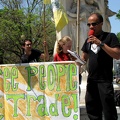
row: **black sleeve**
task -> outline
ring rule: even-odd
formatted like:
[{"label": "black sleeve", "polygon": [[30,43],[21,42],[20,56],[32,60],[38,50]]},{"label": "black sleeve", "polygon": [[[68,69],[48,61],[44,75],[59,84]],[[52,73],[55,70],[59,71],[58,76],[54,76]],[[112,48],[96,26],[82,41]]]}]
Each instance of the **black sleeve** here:
[{"label": "black sleeve", "polygon": [[39,58],[42,53],[40,50],[34,49],[32,50],[35,55],[35,56]]},{"label": "black sleeve", "polygon": [[28,56],[25,54],[24,53],[21,57],[21,63],[28,63]]},{"label": "black sleeve", "polygon": [[120,47],[120,43],[117,37],[114,33],[111,33],[110,36],[111,42],[110,46],[113,47]]},{"label": "black sleeve", "polygon": [[119,47],[120,47],[120,43],[116,35],[113,33],[104,32],[104,37],[103,42],[108,45],[108,46],[113,48],[118,46]]},{"label": "black sleeve", "polygon": [[87,39],[88,40],[87,38],[81,49],[83,52],[88,53],[88,52],[90,49],[91,43],[87,43]]}]

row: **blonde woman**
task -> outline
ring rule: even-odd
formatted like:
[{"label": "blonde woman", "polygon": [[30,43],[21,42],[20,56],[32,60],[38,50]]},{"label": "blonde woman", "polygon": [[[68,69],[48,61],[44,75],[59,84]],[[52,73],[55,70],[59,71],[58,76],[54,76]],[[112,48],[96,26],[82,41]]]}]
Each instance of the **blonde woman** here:
[{"label": "blonde woman", "polygon": [[[76,59],[70,55],[67,50],[71,50],[72,46],[72,40],[69,36],[65,36],[59,40],[57,44],[56,50],[56,54],[54,56],[54,61],[73,61]],[[81,81],[82,77],[80,72],[79,77],[79,84],[81,84]],[[78,63],[77,63],[78,65],[80,64]]]},{"label": "blonde woman", "polygon": [[56,54],[54,56],[54,61],[70,61],[71,59],[71,57],[67,50],[71,50],[72,46],[72,40],[69,36],[65,36],[59,40],[57,44],[56,50]]}]

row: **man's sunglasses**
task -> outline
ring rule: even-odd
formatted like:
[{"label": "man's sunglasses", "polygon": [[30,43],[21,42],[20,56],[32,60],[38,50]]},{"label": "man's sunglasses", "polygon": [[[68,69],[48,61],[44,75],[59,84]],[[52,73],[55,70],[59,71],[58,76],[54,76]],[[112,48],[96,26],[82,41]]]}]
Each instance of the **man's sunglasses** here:
[{"label": "man's sunglasses", "polygon": [[95,26],[101,23],[99,22],[95,23],[88,23],[87,25],[89,28],[92,24],[92,26]]}]

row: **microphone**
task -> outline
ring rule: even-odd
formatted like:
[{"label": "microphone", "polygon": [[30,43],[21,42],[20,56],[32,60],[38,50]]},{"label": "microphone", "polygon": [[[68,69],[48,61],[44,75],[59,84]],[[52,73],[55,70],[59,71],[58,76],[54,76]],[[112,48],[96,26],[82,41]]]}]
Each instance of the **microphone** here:
[{"label": "microphone", "polygon": [[88,33],[88,36],[93,35],[94,35],[95,31],[92,29],[90,29]]},{"label": "microphone", "polygon": [[[92,29],[90,29],[88,33],[88,36],[94,35],[94,32],[96,32]],[[91,46],[91,42],[89,42],[88,45],[88,50],[90,50]]]}]

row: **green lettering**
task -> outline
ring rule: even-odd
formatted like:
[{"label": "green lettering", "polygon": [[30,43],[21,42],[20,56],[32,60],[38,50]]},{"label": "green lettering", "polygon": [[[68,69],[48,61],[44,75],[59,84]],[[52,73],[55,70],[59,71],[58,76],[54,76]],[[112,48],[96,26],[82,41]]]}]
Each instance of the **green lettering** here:
[{"label": "green lettering", "polygon": [[78,105],[79,107],[78,102],[78,97],[77,96],[79,95],[75,94],[72,94],[72,96],[74,103],[74,111],[77,112],[78,110]]},{"label": "green lettering", "polygon": [[18,89],[18,84],[20,83],[15,83],[15,87],[14,84],[14,79],[17,78],[18,78],[18,69],[15,67],[13,67],[11,71],[11,78],[12,86],[12,90],[15,91]]},{"label": "green lettering", "polygon": [[25,99],[25,95],[23,94],[7,94],[6,97],[7,100],[12,99],[13,99],[14,103],[14,112],[13,116],[16,117],[18,116],[17,111],[17,103],[19,99]]},{"label": "green lettering", "polygon": [[57,68],[57,73],[58,71],[57,76],[58,74],[57,83],[57,89],[55,90],[60,91],[61,91],[60,86],[60,77],[64,75],[65,75],[66,70],[65,72],[65,66],[61,64],[56,64]]},{"label": "green lettering", "polygon": [[39,68],[39,86],[41,90],[45,90],[46,86],[44,79],[43,79],[46,75],[45,66],[44,65],[40,65]]},{"label": "green lettering", "polygon": [[57,102],[59,95],[57,94],[55,94],[55,103],[50,104],[49,109],[50,114],[53,116],[58,116],[58,113]]},{"label": "green lettering", "polygon": [[67,92],[68,91],[72,90],[70,91],[73,91],[77,89],[77,81],[74,81],[73,83],[73,76],[76,76],[77,72],[77,68],[75,64],[70,64],[69,67],[68,72],[69,70],[69,74],[67,76],[67,82],[68,82],[69,79],[69,83],[67,83],[67,90],[66,88]]},{"label": "green lettering", "polygon": [[1,109],[3,105],[1,102],[3,102],[3,100],[2,97],[3,99],[3,97],[1,94],[0,97],[2,99],[0,102],[0,107]]},{"label": "green lettering", "polygon": [[31,77],[36,75],[38,72],[38,71],[37,67],[33,66],[29,66],[25,68],[27,70],[28,78],[28,86],[27,91],[30,91],[31,89]]},{"label": "green lettering", "polygon": [[[70,103],[70,99],[68,95],[63,95],[62,98],[61,102],[62,102],[62,112],[64,117],[69,117],[71,115],[71,109],[69,107],[71,103]],[[66,108],[68,108],[66,109]],[[68,110],[67,110],[68,109]]]},{"label": "green lettering", "polygon": [[43,102],[43,104],[40,104],[38,107],[37,111],[40,116],[48,116],[49,115],[46,107],[46,99],[44,95],[39,95],[41,96],[37,96],[39,97],[37,98],[40,103],[41,99]]},{"label": "green lettering", "polygon": [[10,83],[6,81],[8,80],[6,79],[10,79],[10,72],[8,68],[4,68],[4,73],[3,77],[4,83],[4,91],[6,92],[10,90]]},{"label": "green lettering", "polygon": [[47,77],[48,88],[51,92],[54,88],[56,83],[55,81],[56,79],[56,74],[54,66],[51,64],[52,65],[48,65],[47,72],[48,76]]},{"label": "green lettering", "polygon": [[[78,102],[78,94],[72,94],[73,101],[74,105],[74,111],[75,113],[78,112],[78,107],[79,109],[78,105],[79,107]],[[78,120],[78,114],[74,114],[73,118],[74,120]]]},{"label": "green lettering", "polygon": [[4,115],[0,115],[0,120],[2,120],[4,117]]},{"label": "green lettering", "polygon": [[32,98],[35,102],[36,98],[36,97],[32,95],[27,95],[27,116],[31,116],[30,111],[30,105],[32,107],[30,103],[30,101]]}]

